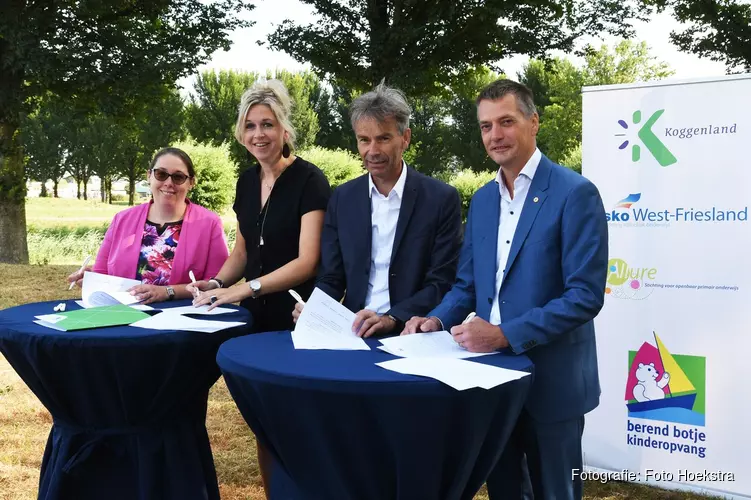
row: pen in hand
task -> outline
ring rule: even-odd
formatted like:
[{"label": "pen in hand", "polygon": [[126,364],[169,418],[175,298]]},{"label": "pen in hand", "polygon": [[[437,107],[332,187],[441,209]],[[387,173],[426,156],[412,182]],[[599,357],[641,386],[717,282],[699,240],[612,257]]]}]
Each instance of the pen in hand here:
[{"label": "pen in hand", "polygon": [[465,319],[462,323],[462,324],[466,324],[470,322],[476,315],[476,313],[475,312],[471,312]]},{"label": "pen in hand", "polygon": [[189,276],[193,285],[194,285],[194,289],[193,293],[194,299],[197,299],[200,295],[200,290],[195,286],[196,282],[195,276],[192,270],[189,270]]},{"label": "pen in hand", "polygon": [[[83,273],[85,269],[91,258],[91,256],[90,255],[85,258],[85,259],[80,269],[77,274]],[[77,280],[75,280],[71,282],[68,291],[72,290]]]},{"label": "pen in hand", "polygon": [[303,306],[305,306],[305,302],[297,292],[291,289],[290,288],[289,292],[295,300]]}]

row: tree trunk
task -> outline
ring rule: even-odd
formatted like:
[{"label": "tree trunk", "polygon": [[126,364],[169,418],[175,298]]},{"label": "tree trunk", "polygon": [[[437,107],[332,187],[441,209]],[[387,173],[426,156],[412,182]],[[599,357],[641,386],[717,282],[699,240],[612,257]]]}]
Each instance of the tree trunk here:
[{"label": "tree trunk", "polygon": [[29,260],[26,232],[25,203],[11,200],[0,200],[0,237],[0,263],[21,264],[28,264]]},{"label": "tree trunk", "polygon": [[18,123],[12,120],[7,119],[8,116],[3,109],[0,113],[0,263],[21,264],[29,264],[26,232],[25,205],[26,188],[23,155],[18,139]]},{"label": "tree trunk", "polygon": [[39,197],[47,197],[48,195],[48,194],[45,181],[41,183],[41,188]]},{"label": "tree trunk", "polygon": [[58,187],[59,181],[58,179],[54,179],[53,182],[53,194],[54,198],[59,198],[58,193]]},{"label": "tree trunk", "polygon": [[135,183],[136,185],[135,175],[133,175],[133,171],[132,168],[129,177],[129,206],[133,206],[135,201]]},{"label": "tree trunk", "polygon": [[100,180],[100,194],[102,204],[107,202],[106,196],[107,192],[106,187],[106,180],[102,178]]},{"label": "tree trunk", "polygon": [[107,191],[108,203],[112,205],[112,181],[111,177],[108,177],[107,182]]},{"label": "tree trunk", "polygon": [[81,182],[79,178],[77,177],[76,176],[77,195],[77,199],[81,200]]},{"label": "tree trunk", "polygon": [[90,179],[88,176],[84,176],[83,179],[83,198],[84,200],[88,200],[87,195],[88,187],[88,183]]}]

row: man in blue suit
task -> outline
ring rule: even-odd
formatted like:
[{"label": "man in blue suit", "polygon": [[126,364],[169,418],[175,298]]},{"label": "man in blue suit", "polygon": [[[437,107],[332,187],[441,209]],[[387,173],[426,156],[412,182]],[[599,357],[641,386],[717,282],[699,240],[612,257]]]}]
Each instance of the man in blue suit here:
[{"label": "man in blue suit", "polygon": [[[522,461],[525,455],[535,499],[558,500],[582,498],[582,480],[572,477],[572,469],[582,469],[581,439],[585,414],[598,406],[600,391],[593,320],[603,306],[608,254],[607,222],[598,189],[583,176],[553,163],[535,147],[539,123],[530,89],[513,81],[499,80],[484,88],[477,100],[479,125],[487,153],[500,167],[496,179],[478,190],[471,203],[456,282],[439,306],[425,316],[409,319],[403,334],[450,329],[455,341],[471,352],[502,351],[529,356],[536,366],[531,391],[511,437],[487,483],[490,499],[520,499],[523,487]],[[466,324],[461,323],[473,310],[478,315]]]},{"label": "man in blue suit", "polygon": [[[410,142],[411,132],[409,125],[410,109],[401,91],[382,85],[358,98],[351,105],[350,114],[357,141],[358,149],[368,173],[338,187],[329,201],[321,237],[321,263],[316,286],[357,314],[353,327],[360,337],[401,332],[405,321],[414,316],[426,314],[435,307],[454,282],[461,244],[461,205],[457,190],[449,185],[421,174],[406,165],[402,157]],[[298,304],[293,314],[295,321],[303,308]]]}]

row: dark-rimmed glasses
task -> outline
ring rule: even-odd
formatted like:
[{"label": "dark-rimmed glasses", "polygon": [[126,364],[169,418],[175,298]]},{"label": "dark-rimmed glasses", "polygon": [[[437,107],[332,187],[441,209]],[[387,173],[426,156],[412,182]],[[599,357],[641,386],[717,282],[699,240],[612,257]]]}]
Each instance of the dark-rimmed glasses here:
[{"label": "dark-rimmed glasses", "polygon": [[177,185],[181,185],[186,182],[190,177],[179,171],[171,174],[166,171],[167,170],[153,168],[151,171],[154,176],[158,181],[163,182],[171,177],[174,184]]}]

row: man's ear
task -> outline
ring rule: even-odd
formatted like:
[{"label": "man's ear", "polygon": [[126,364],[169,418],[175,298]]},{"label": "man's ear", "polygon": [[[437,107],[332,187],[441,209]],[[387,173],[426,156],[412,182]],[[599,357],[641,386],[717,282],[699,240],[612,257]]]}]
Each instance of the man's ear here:
[{"label": "man's ear", "polygon": [[411,139],[411,130],[410,128],[406,128],[402,137],[402,138],[404,142],[404,149],[406,150],[408,147],[410,143]]}]

